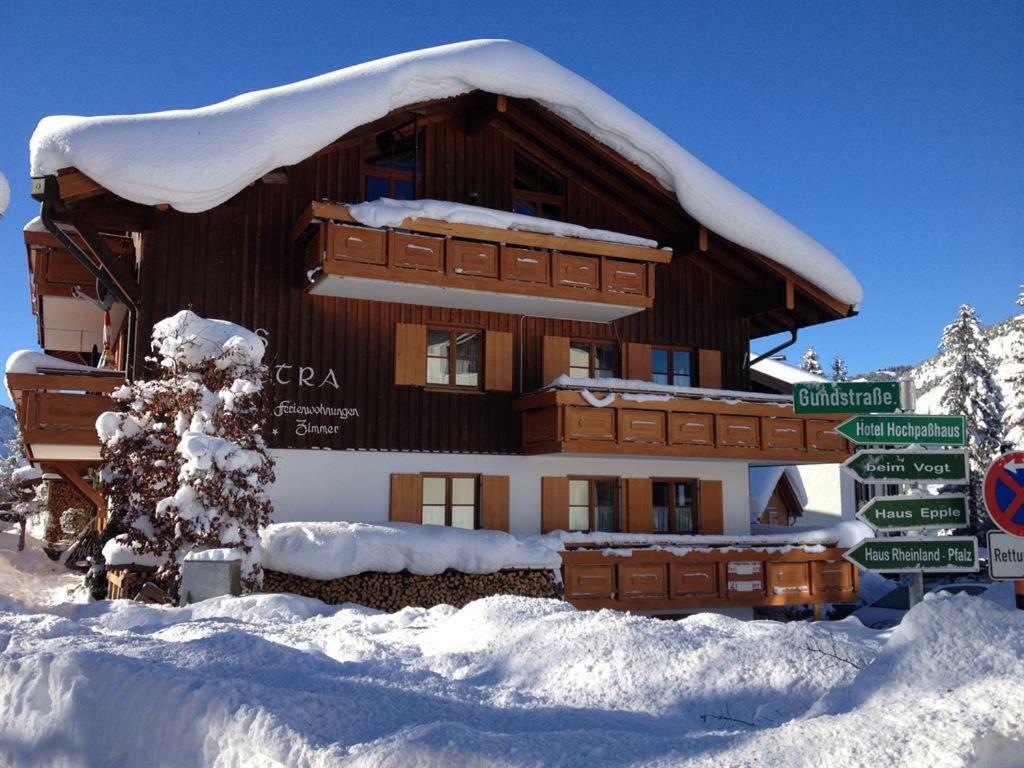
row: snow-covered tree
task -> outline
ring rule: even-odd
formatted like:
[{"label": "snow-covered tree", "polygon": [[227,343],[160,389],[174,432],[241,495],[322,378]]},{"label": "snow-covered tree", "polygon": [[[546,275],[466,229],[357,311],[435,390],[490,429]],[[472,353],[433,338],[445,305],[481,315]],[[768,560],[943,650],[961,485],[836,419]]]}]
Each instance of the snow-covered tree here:
[{"label": "snow-covered tree", "polygon": [[[1007,441],[1015,448],[1024,450],[1024,314],[1017,318],[1015,333],[1015,338],[1010,349],[1010,369],[1009,380],[1011,396],[1007,405],[1005,419],[1006,435]],[[1024,285],[1020,285],[1020,295],[1015,302],[1019,306],[1024,307]]]},{"label": "snow-covered tree", "polygon": [[28,464],[24,451],[24,447],[19,435],[8,442],[8,455],[0,457],[0,511],[8,511],[27,516],[38,513],[44,509],[46,503],[45,484],[41,482],[42,473]]},{"label": "snow-covered tree", "polygon": [[981,487],[984,473],[991,462],[1004,449],[1003,432],[1004,405],[1001,391],[994,378],[994,366],[977,312],[970,305],[962,305],[954,321],[944,329],[939,349],[946,353],[951,365],[943,381],[944,389],[941,405],[947,413],[964,415],[966,419],[968,436],[967,448],[971,478],[968,490],[975,528],[980,533],[992,526],[982,502]]},{"label": "snow-covered tree", "polygon": [[841,355],[836,354],[831,365],[831,377],[834,382],[844,382],[849,380],[849,375],[847,366]]},{"label": "snow-covered tree", "polygon": [[243,555],[243,586],[256,590],[263,580],[259,562],[259,530],[270,522],[272,507],[266,490],[274,479],[273,463],[260,432],[265,418],[261,402],[268,369],[261,363],[265,344],[259,336],[229,322],[204,319],[187,310],[154,325],[152,345],[164,375],[158,380],[128,384],[113,395],[125,405],[124,411],[103,414],[97,422],[105,465],[102,478],[110,500],[112,533],[125,533],[127,544],[136,552],[157,555],[165,562],[158,575],[178,579],[181,560],[192,550],[221,547],[237,548]]},{"label": "snow-covered tree", "polygon": [[817,353],[813,346],[809,346],[803,356],[799,367],[804,370],[810,373],[823,376],[824,373],[819,361]]}]

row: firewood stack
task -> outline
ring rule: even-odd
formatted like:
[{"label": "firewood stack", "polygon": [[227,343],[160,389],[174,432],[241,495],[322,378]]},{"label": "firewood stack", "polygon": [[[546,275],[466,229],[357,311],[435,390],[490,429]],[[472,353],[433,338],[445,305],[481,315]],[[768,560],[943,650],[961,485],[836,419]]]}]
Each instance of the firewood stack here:
[{"label": "firewood stack", "polygon": [[372,572],[331,580],[317,580],[275,571],[265,570],[263,592],[285,592],[316,598],[330,604],[353,603],[389,612],[412,606],[423,607],[445,604],[461,607],[473,601],[484,597],[503,594],[553,598],[560,596],[554,572],[542,570],[508,570],[483,574],[470,574],[449,570],[437,575],[415,575],[408,572],[392,573]]}]

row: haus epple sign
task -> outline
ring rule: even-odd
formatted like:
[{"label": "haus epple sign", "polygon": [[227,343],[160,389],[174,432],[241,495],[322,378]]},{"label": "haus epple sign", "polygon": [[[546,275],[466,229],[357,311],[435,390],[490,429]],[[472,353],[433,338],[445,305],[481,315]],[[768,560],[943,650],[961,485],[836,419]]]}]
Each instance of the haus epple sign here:
[{"label": "haus epple sign", "polygon": [[901,407],[900,384],[894,380],[884,382],[798,382],[793,384],[793,400],[795,414],[821,414],[844,413],[856,414],[879,413],[894,413]]},{"label": "haus epple sign", "polygon": [[861,482],[872,484],[905,483],[952,483],[963,484],[968,481],[968,469],[965,451],[961,449],[945,451],[908,450],[883,450],[858,452],[842,464],[843,470]]},{"label": "haus epple sign", "polygon": [[905,537],[899,538],[865,539],[843,554],[845,559],[873,572],[914,572],[918,571],[941,572],[974,572],[978,571],[977,552],[977,540],[973,537],[951,537],[925,538]]},{"label": "haus epple sign", "polygon": [[919,530],[956,528],[966,526],[969,521],[969,512],[966,497],[961,494],[947,494],[925,497],[903,496],[880,496],[872,499],[855,514],[857,518],[877,531],[892,532]]},{"label": "haus epple sign", "polygon": [[856,444],[883,445],[912,445],[966,446],[966,423],[964,416],[900,414],[896,415],[859,415],[846,420],[836,427],[836,431]]}]

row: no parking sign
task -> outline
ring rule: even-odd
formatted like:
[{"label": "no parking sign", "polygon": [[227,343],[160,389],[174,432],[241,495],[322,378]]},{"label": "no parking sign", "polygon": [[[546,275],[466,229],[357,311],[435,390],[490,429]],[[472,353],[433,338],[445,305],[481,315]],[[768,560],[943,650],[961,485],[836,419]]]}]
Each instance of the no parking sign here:
[{"label": "no parking sign", "polygon": [[985,475],[983,487],[985,504],[989,514],[994,523],[1005,532],[1014,536],[1024,537],[1024,451],[1016,451],[1002,455],[992,463]]}]

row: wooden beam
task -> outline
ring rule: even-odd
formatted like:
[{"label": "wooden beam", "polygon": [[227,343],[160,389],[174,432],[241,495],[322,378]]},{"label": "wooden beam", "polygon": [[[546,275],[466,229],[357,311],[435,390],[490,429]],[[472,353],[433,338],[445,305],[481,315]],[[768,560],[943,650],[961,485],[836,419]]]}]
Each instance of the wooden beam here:
[{"label": "wooden beam", "polygon": [[105,498],[80,475],[80,463],[46,462],[45,466],[59,474],[72,485],[97,508],[97,517],[105,521],[107,509]]},{"label": "wooden beam", "polygon": [[795,310],[795,288],[793,280],[787,278],[785,288],[785,306],[787,310]]},{"label": "wooden beam", "polygon": [[706,252],[708,249],[708,231],[706,227],[700,224],[699,231],[699,250],[702,252]]},{"label": "wooden beam", "polygon": [[27,391],[73,391],[111,393],[125,383],[123,373],[105,375],[77,374],[70,372],[55,374],[6,373],[7,387],[14,392]]},{"label": "wooden beam", "polygon": [[70,202],[84,199],[107,193],[107,189],[75,168],[69,168],[59,171],[57,177],[59,194],[63,201]]}]

